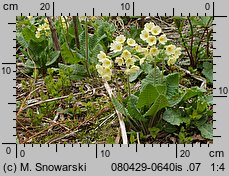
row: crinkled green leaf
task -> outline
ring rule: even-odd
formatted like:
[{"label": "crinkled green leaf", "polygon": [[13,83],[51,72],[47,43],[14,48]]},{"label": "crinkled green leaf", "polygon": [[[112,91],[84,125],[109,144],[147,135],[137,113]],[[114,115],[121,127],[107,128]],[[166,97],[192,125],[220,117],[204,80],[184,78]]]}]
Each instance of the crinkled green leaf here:
[{"label": "crinkled green leaf", "polygon": [[135,81],[142,72],[142,70],[139,70],[135,73],[130,75],[129,78],[129,82],[131,82]]},{"label": "crinkled green leaf", "polygon": [[81,61],[82,59],[78,57],[74,51],[69,48],[68,47],[67,43],[64,43],[61,47],[61,55],[66,62],[66,63],[71,64],[75,64]]},{"label": "crinkled green leaf", "polygon": [[150,108],[144,115],[145,116],[150,116],[155,117],[155,115],[156,115],[158,111],[167,106],[168,106],[168,102],[167,98],[163,95],[161,95],[163,94],[159,95],[153,104]]},{"label": "crinkled green leaf", "polygon": [[59,63],[58,65],[60,69],[62,69],[67,75],[67,70],[70,69],[72,71],[70,75],[70,79],[73,80],[79,80],[85,77],[86,73],[87,75],[85,67],[83,65],[77,64],[67,65]]},{"label": "crinkled green leaf", "polygon": [[156,85],[157,84],[162,84],[164,83],[164,79],[162,73],[158,67],[155,69],[154,67],[151,72],[151,73],[147,75],[145,79],[142,80],[142,87],[143,87],[148,84]]},{"label": "crinkled green leaf", "polygon": [[203,95],[204,92],[206,92],[206,90],[198,87],[194,87],[186,89],[186,92],[182,100],[183,101],[185,101],[196,96],[200,96]]},{"label": "crinkled green leaf", "polygon": [[202,73],[212,84],[213,80],[213,64],[209,62],[204,62],[203,65],[203,69]]},{"label": "crinkled green leaf", "polygon": [[126,116],[129,116],[129,114],[126,108],[125,108],[113,95],[111,99],[114,106],[120,113]]},{"label": "crinkled green leaf", "polygon": [[50,66],[51,65],[55,62],[56,62],[60,54],[60,51],[53,51],[52,53],[51,51],[50,58],[47,58],[46,66]]},{"label": "crinkled green leaf", "polygon": [[179,74],[177,73],[172,73],[165,77],[166,81],[167,89],[167,94],[170,98],[171,97],[177,94],[178,93],[179,83]]},{"label": "crinkled green leaf", "polygon": [[153,138],[155,139],[157,135],[160,131],[160,129],[156,127],[151,127],[153,128],[149,128],[150,133]]},{"label": "crinkled green leaf", "polygon": [[166,110],[163,115],[163,119],[169,123],[173,125],[175,125],[179,126],[181,123],[186,122],[187,122],[188,119],[184,117],[183,118],[179,110],[175,110],[170,108]]},{"label": "crinkled green leaf", "polygon": [[134,95],[130,95],[129,100],[128,98],[127,108],[128,112],[132,118],[135,118],[137,120],[144,120],[144,118],[140,111],[136,106],[136,105],[138,101],[138,97]]},{"label": "crinkled green leaf", "polygon": [[196,127],[200,130],[202,137],[209,139],[213,139],[213,124],[205,123],[207,124],[200,125],[202,126],[198,126]]}]

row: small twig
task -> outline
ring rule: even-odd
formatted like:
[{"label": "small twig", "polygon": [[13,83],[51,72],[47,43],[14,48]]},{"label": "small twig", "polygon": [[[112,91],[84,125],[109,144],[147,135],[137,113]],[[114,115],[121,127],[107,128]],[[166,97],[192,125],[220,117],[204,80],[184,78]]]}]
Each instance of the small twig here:
[{"label": "small twig", "polygon": [[[49,102],[63,99],[67,98],[71,95],[66,95],[66,96],[51,98],[53,99],[49,99],[37,102],[38,103],[31,104],[23,108],[22,111],[23,111],[28,108],[38,105]],[[73,94],[73,96],[81,95],[82,93],[75,93],[77,94]],[[86,93],[85,94],[89,92],[90,91],[87,91],[83,93]]]},{"label": "small twig", "polygon": [[108,117],[106,117],[106,119],[100,124],[99,125],[99,126],[94,129],[96,130],[100,127],[107,121],[115,115],[115,113],[114,113],[112,114]]},{"label": "small twig", "polygon": [[139,145],[140,143],[139,132],[137,132],[137,141]]}]

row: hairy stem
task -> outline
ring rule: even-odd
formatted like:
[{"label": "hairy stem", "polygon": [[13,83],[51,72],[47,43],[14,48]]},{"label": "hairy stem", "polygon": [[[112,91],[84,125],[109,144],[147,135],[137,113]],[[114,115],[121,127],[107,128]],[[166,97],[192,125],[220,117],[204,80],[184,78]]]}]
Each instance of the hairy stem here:
[{"label": "hairy stem", "polygon": [[73,17],[74,32],[75,38],[76,47],[79,49],[80,49],[79,34],[78,29],[78,17],[74,16]]}]

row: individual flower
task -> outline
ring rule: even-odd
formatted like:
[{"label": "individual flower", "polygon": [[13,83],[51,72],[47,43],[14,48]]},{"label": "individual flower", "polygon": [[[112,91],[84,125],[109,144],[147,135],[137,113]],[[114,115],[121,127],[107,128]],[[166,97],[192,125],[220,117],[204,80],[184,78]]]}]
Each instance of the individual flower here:
[{"label": "individual flower", "polygon": [[146,23],[144,26],[144,30],[149,31],[147,32],[151,32],[153,27],[155,26],[154,23],[150,22],[151,23]]},{"label": "individual flower", "polygon": [[166,53],[167,55],[171,55],[175,53],[176,46],[171,44],[167,46],[166,47]]},{"label": "individual flower", "polygon": [[39,25],[37,29],[38,32],[39,30],[39,32],[43,30],[43,26],[41,25]]},{"label": "individual flower", "polygon": [[38,30],[35,35],[36,38],[40,38],[41,34]]},{"label": "individual flower", "polygon": [[107,75],[111,76],[112,74],[112,70],[110,68],[107,67],[103,68],[102,75],[102,76]]},{"label": "individual flower", "polygon": [[137,45],[135,40],[131,38],[128,38],[127,40],[127,44],[130,46],[136,46]]},{"label": "individual flower", "polygon": [[155,36],[149,36],[147,39],[147,44],[148,42],[149,46],[155,45],[157,41],[157,40]]},{"label": "individual flower", "polygon": [[110,81],[111,80],[112,70],[110,68],[104,67],[106,68],[103,68],[101,76],[103,76],[101,77],[107,81]]},{"label": "individual flower", "polygon": [[151,33],[154,35],[159,35],[161,32],[162,31],[160,27],[159,26],[155,26],[153,27],[152,28]]},{"label": "individual flower", "polygon": [[26,17],[30,20],[32,20],[33,16],[28,16]]},{"label": "individual flower", "polygon": [[97,72],[101,75],[102,75],[103,69],[103,67],[99,64],[96,65]]},{"label": "individual flower", "polygon": [[118,66],[122,66],[124,63],[124,61],[122,57],[116,57],[115,62],[116,64],[117,62]]},{"label": "individual flower", "polygon": [[143,52],[146,57],[149,53],[147,48],[142,48],[142,52]]},{"label": "individual flower", "polygon": [[131,69],[127,68],[126,69],[124,72],[126,75],[130,75],[130,70]]},{"label": "individual flower", "polygon": [[103,67],[110,68],[112,67],[112,60],[105,58],[107,59],[105,59],[102,61],[103,65]]},{"label": "individual flower", "polygon": [[123,48],[121,43],[119,43],[116,41],[114,41],[111,45],[111,50],[114,50],[112,51],[117,52],[122,51]]},{"label": "individual flower", "polygon": [[168,66],[174,65],[177,59],[175,56],[173,56],[169,58],[167,62]]},{"label": "individual flower", "polygon": [[80,16],[79,19],[79,21],[86,21],[87,17],[88,16]]},{"label": "individual flower", "polygon": [[49,30],[50,29],[48,24],[46,23],[42,25],[43,30]]},{"label": "individual flower", "polygon": [[100,52],[97,56],[97,57],[99,60],[99,62],[103,62],[103,60],[107,58],[106,54],[102,51],[100,51]]},{"label": "individual flower", "polygon": [[145,30],[143,30],[142,32],[141,30],[140,38],[145,41],[147,40],[149,36],[149,32]]},{"label": "individual flower", "polygon": [[91,16],[90,19],[93,23],[97,18],[97,16]]},{"label": "individual flower", "polygon": [[46,19],[45,17],[44,22],[47,24],[49,24],[47,17]]},{"label": "individual flower", "polygon": [[161,35],[158,39],[159,43],[164,45],[167,41],[167,38],[165,34]]},{"label": "individual flower", "polygon": [[132,65],[134,65],[135,59],[130,57],[130,58],[125,59],[126,67],[128,68]]},{"label": "individual flower", "polygon": [[47,37],[50,36],[51,32],[49,31],[45,31],[45,34]]},{"label": "individual flower", "polygon": [[138,52],[142,52],[142,47],[140,45],[136,45],[134,49]]},{"label": "individual flower", "polygon": [[129,71],[130,74],[133,74],[139,71],[140,69],[138,66],[135,65],[131,66],[131,67]]},{"label": "individual flower", "polygon": [[124,35],[120,35],[116,37],[115,41],[117,41],[119,43],[123,44],[125,42],[126,38]]},{"label": "individual flower", "polygon": [[181,49],[182,48],[178,47],[175,49],[174,55],[176,58],[180,58],[179,57],[181,54]]},{"label": "individual flower", "polygon": [[141,58],[139,64],[141,65],[145,62],[145,58]]},{"label": "individual flower", "polygon": [[127,50],[124,50],[121,56],[122,58],[126,59],[131,57],[131,53]]},{"label": "individual flower", "polygon": [[159,52],[158,48],[154,46],[154,48],[153,46],[150,50],[150,54],[154,55],[152,56],[156,56],[160,53]]}]

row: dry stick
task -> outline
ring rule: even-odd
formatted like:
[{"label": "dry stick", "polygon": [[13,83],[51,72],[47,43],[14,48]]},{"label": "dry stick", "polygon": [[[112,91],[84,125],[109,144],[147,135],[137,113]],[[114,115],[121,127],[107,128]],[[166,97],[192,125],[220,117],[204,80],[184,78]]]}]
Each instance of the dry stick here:
[{"label": "dry stick", "polygon": [[86,17],[85,26],[85,49],[86,63],[86,69],[89,77],[91,77],[90,71],[89,68],[89,41],[88,34],[89,36],[88,32],[87,19]]},{"label": "dry stick", "polygon": [[190,53],[192,60],[191,58],[192,62],[191,63],[192,67],[196,66],[196,59],[198,58],[194,58],[193,55],[193,50],[192,52],[193,48],[193,42],[194,38],[193,34],[194,36],[193,32],[193,28],[192,23],[189,17],[188,16],[188,21],[190,26],[191,38],[190,49]]},{"label": "dry stick", "polygon": [[78,29],[78,17],[74,16],[73,17],[74,32],[75,38],[76,47],[79,49],[80,49],[79,34]]},{"label": "dry stick", "polygon": [[[123,116],[122,115],[115,107],[115,110],[117,114],[118,117],[121,130],[122,137],[123,141],[123,144],[128,144],[127,133],[126,134],[126,129]],[[108,83],[107,82],[106,80],[104,84],[104,85],[108,93],[110,98],[112,99],[112,96],[114,96],[112,92],[112,90]]]},{"label": "dry stick", "polygon": [[[52,39],[54,44],[54,47],[56,51],[60,51],[60,44],[59,43],[57,34],[56,29],[51,18],[52,17],[47,17],[49,24],[52,35]],[[61,56],[60,57],[62,60]]]},{"label": "dry stick", "polygon": [[[41,101],[27,106],[22,109],[21,111],[23,111],[28,108],[38,105],[49,102],[63,99],[67,98],[71,95],[65,95],[67,96],[58,97],[54,98]],[[73,94],[73,96],[80,95],[83,93],[75,93],[77,94]],[[85,94],[89,92],[90,91],[86,91]]]},{"label": "dry stick", "polygon": [[184,71],[184,72],[192,77],[197,80],[202,82],[200,87],[206,89],[206,83],[207,83],[206,79],[200,76],[197,76],[193,74],[189,71],[183,68],[181,68],[181,67],[176,65],[176,67],[180,70]]}]

